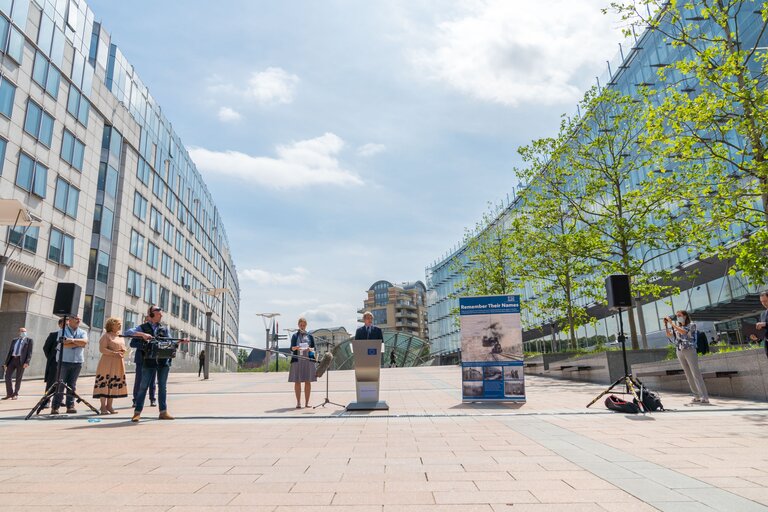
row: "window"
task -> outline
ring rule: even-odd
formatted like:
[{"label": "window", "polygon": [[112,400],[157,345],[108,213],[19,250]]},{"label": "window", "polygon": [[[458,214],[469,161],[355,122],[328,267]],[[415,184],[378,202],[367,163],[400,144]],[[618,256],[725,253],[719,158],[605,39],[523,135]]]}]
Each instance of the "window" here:
[{"label": "window", "polygon": [[[22,65],[23,61],[24,36],[16,27],[10,26],[10,37],[8,38],[7,49],[5,53],[20,65]],[[7,40],[3,39],[4,43]]]},{"label": "window", "polygon": [[168,289],[161,286],[159,290],[159,301],[158,303],[159,307],[165,311],[168,311],[169,303],[170,292]]},{"label": "window", "polygon": [[173,243],[174,233],[174,228],[169,219],[164,219],[163,226],[163,238],[169,245]]},{"label": "window", "polygon": [[160,250],[159,250],[158,246],[151,242],[148,243],[147,259],[147,263],[151,268],[156,269],[158,268]]},{"label": "window", "polygon": [[144,221],[146,216],[148,202],[139,192],[135,192],[134,197],[134,201],[133,214],[142,221]]},{"label": "window", "polygon": [[57,263],[58,264],[70,267],[73,265],[73,256],[74,238],[52,227],[50,236],[48,254],[48,259]]},{"label": "window", "polygon": [[127,275],[127,282],[126,291],[128,295],[135,297],[141,297],[141,281],[142,275],[129,267]]},{"label": "window", "polygon": [[36,252],[39,236],[39,227],[18,227],[14,228],[9,226],[7,239],[8,243],[24,249],[33,253]]},{"label": "window", "polygon": [[54,203],[54,207],[60,211],[73,218],[77,218],[77,214],[79,195],[79,190],[63,179],[59,177],[57,178]]},{"label": "window", "polygon": [[137,176],[141,182],[148,186],[149,184],[151,170],[148,163],[142,158],[139,158],[137,165]]},{"label": "window", "polygon": [[110,197],[115,198],[117,190],[118,174],[116,170],[111,166],[110,166],[105,163],[101,163],[99,170],[98,182],[97,184],[98,190],[104,192]]},{"label": "window", "polygon": [[161,260],[162,264],[161,265],[161,272],[163,276],[167,277],[171,277],[171,265],[172,259],[167,253],[163,252]]},{"label": "window", "polygon": [[198,308],[193,305],[191,308],[190,323],[195,326],[199,328],[198,321],[198,312],[199,312]]},{"label": "window", "polygon": [[176,234],[176,241],[175,246],[176,250],[179,254],[183,254],[184,245],[185,239],[181,232],[182,231],[177,231]]},{"label": "window", "polygon": [[153,173],[153,192],[156,197],[161,200],[161,201],[165,199],[165,184],[162,180],[161,176],[157,173]]},{"label": "window", "polygon": [[162,224],[162,216],[158,210],[151,206],[150,215],[150,227],[154,232],[160,233]]},{"label": "window", "polygon": [[90,107],[88,100],[78,90],[74,85],[70,85],[69,91],[69,95],[67,103],[67,112],[71,114],[79,123],[86,127],[87,127]]},{"label": "window", "polygon": [[106,284],[108,280],[109,264],[109,255],[103,251],[99,251],[95,249],[91,249],[90,254],[88,277],[90,278]]},{"label": "window", "polygon": [[34,102],[30,100],[28,102],[26,116],[23,130],[33,137],[45,146],[50,148],[52,139],[54,119],[38,105]]},{"label": "window", "polygon": [[131,230],[130,247],[129,252],[133,255],[140,259],[143,259],[145,237],[140,234],[134,230]]},{"label": "window", "polygon": [[181,314],[182,318],[183,321],[188,322],[190,318],[190,304],[188,301],[184,300],[182,302]]},{"label": "window", "polygon": [[188,239],[185,243],[185,257],[188,262],[192,262],[192,258],[193,248],[192,244]]},{"label": "window", "polygon": [[45,90],[48,94],[54,98],[58,97],[60,81],[60,73],[48,60],[43,53],[37,51],[35,58],[32,76],[33,80]]},{"label": "window", "polygon": [[374,319],[374,324],[379,325],[383,325],[387,324],[387,313],[386,309],[373,309],[372,312]]},{"label": "window", "polygon": [[112,229],[114,217],[114,213],[110,209],[105,207],[102,205],[96,205],[94,213],[94,223],[92,232],[99,234],[107,239],[111,240],[112,236]]},{"label": "window", "polygon": [[132,328],[139,324],[140,317],[138,313],[127,309],[124,311],[123,322],[123,329],[127,330]]},{"label": "window", "polygon": [[91,327],[100,328],[104,328],[105,304],[105,300],[97,296],[85,295],[83,322]]},{"label": "window", "polygon": [[42,198],[46,198],[47,178],[47,168],[24,153],[20,153],[16,179],[16,185],[23,189],[36,195]]},{"label": "window", "polygon": [[65,129],[63,133],[61,152],[60,157],[80,172],[82,170],[85,145],[68,130]]},{"label": "window", "polygon": [[182,268],[181,266],[178,262],[174,261],[173,266],[173,282],[176,284],[182,285],[183,283],[182,272]]},{"label": "window", "polygon": [[157,304],[157,283],[152,280],[148,278],[145,278],[145,282],[144,299],[147,303],[152,304]]},{"label": "window", "polygon": [[2,175],[3,168],[4,166],[7,143],[7,141],[6,140],[0,137],[0,175]]},{"label": "window", "polygon": [[1,114],[10,119],[12,114],[16,88],[13,84],[4,78],[0,79],[0,114]]},{"label": "window", "polygon": [[174,316],[178,317],[180,312],[180,298],[177,294],[172,294],[171,303],[171,314]]}]

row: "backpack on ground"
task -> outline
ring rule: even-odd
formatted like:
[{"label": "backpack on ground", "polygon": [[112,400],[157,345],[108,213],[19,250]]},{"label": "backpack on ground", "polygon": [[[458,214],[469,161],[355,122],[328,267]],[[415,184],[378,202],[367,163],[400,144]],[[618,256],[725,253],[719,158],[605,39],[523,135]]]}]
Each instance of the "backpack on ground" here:
[{"label": "backpack on ground", "polygon": [[650,390],[642,386],[641,390],[640,399],[642,402],[646,411],[664,411],[664,408],[658,393]]},{"label": "backpack on ground", "polygon": [[636,414],[640,412],[640,407],[636,404],[632,402],[628,402],[620,398],[615,395],[610,395],[605,399],[605,404],[608,409],[618,412],[626,413],[631,414]]}]

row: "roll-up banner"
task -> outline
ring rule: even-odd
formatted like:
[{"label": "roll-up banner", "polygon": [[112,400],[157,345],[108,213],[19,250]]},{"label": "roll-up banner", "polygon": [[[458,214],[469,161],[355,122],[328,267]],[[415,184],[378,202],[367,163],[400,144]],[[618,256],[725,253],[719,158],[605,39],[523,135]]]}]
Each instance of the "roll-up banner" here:
[{"label": "roll-up banner", "polygon": [[460,312],[462,375],[462,399],[467,402],[496,401],[525,402],[522,332],[520,313],[520,297],[515,295],[459,297]]}]

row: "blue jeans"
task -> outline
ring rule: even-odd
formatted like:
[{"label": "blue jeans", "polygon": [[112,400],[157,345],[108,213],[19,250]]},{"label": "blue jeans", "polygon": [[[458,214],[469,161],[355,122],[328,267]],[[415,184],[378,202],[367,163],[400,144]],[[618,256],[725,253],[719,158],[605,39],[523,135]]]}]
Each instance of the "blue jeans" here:
[{"label": "blue jeans", "polygon": [[162,366],[155,368],[144,366],[142,370],[140,389],[136,401],[135,412],[140,413],[143,409],[144,404],[146,397],[147,391],[154,379],[157,378],[159,407],[159,411],[163,412],[167,410],[166,396],[167,386],[167,381],[170,370],[170,366]]},{"label": "blue jeans", "polygon": [[[72,392],[76,391],[76,383],[82,368],[82,363],[74,363],[62,362],[61,373],[61,380],[71,388]],[[54,409],[58,409],[62,401],[62,396],[61,389],[57,389],[57,393],[54,395],[52,407]],[[74,397],[69,390],[67,391],[66,398],[66,405],[68,409],[74,407]]]},{"label": "blue jeans", "polygon": [[[133,402],[136,403],[139,392],[142,379],[143,363],[143,358],[140,357],[135,363],[136,364],[135,371],[135,379],[133,389]],[[150,382],[149,393],[150,399],[153,403],[155,401],[156,391],[155,381],[154,380]]]}]

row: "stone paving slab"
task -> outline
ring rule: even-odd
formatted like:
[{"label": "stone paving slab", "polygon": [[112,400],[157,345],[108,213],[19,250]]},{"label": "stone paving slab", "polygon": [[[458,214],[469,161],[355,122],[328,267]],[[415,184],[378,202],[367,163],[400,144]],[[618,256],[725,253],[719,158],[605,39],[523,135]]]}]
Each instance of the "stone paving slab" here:
[{"label": "stone paving slab", "polygon": [[[130,400],[115,401],[120,413],[89,422],[95,416],[80,404],[78,414],[22,420],[44,387],[40,381],[24,381],[20,400],[0,402],[0,511],[80,510],[195,511],[317,512],[344,511],[512,512],[701,511],[768,511],[768,403],[714,398],[712,407],[685,407],[690,397],[666,392],[661,396],[668,412],[631,416],[612,413],[598,403],[588,410],[585,405],[604,389],[599,385],[526,376],[527,404],[461,403],[459,369],[455,367],[382,369],[382,394],[391,410],[349,413],[331,404],[315,409],[296,409],[287,374],[213,374],[207,382],[192,374],[172,373],[169,384],[169,410],[178,420],[171,422],[157,420],[157,410],[148,407],[140,424],[130,423]],[[329,372],[329,399],[344,404],[354,400],[354,377],[351,371]],[[325,379],[314,385],[311,404],[323,403]],[[87,398],[94,382],[91,377],[79,381],[79,391]]]}]

